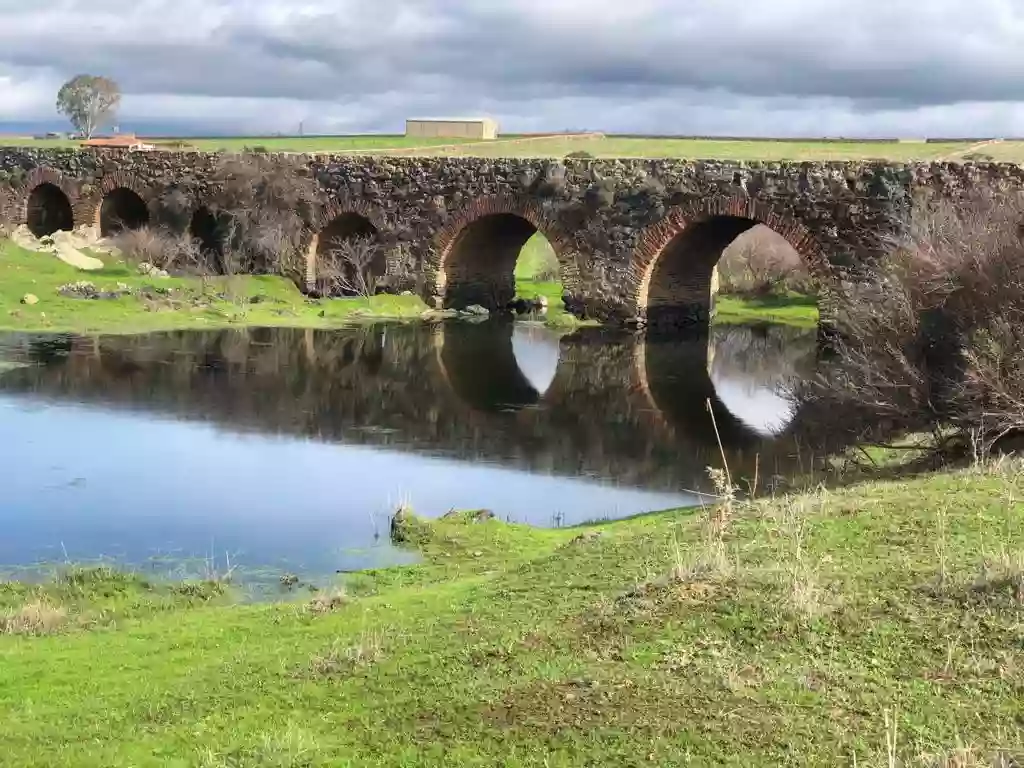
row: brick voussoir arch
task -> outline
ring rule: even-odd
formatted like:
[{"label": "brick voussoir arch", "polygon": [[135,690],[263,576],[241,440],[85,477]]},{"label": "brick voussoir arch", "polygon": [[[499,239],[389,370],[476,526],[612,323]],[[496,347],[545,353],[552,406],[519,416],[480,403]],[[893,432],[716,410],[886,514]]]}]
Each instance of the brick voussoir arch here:
[{"label": "brick voussoir arch", "polygon": [[464,229],[485,216],[508,214],[517,216],[527,221],[548,240],[559,263],[564,291],[571,292],[577,289],[579,281],[578,255],[574,238],[564,231],[560,225],[536,199],[525,195],[499,194],[476,198],[463,208],[452,215],[435,236],[435,253],[430,265],[435,275],[434,282],[438,291],[444,288],[445,280],[445,268],[454,246]]},{"label": "brick voussoir arch", "polygon": [[386,219],[381,209],[363,200],[346,197],[331,199],[322,206],[314,222],[313,233],[318,234],[328,227],[335,219],[346,214],[355,214],[363,217],[369,221],[379,232],[387,229]]},{"label": "brick voussoir arch", "polygon": [[683,205],[670,208],[660,220],[650,225],[640,233],[632,258],[632,273],[636,290],[635,299],[637,311],[644,308],[649,287],[659,258],[676,237],[693,224],[718,216],[732,216],[753,220],[768,227],[783,237],[803,259],[813,280],[822,290],[827,289],[831,279],[827,260],[813,235],[802,223],[790,214],[780,212],[770,203],[740,195],[705,198]]},{"label": "brick voussoir arch", "polygon": [[86,213],[81,223],[88,223],[99,226],[101,209],[105,197],[116,189],[122,188],[134,192],[149,208],[153,201],[154,193],[153,188],[141,183],[137,179],[122,172],[118,171],[103,176],[96,187],[92,194],[82,200],[82,206]]},{"label": "brick voussoir arch", "polygon": [[83,199],[80,193],[80,182],[55,169],[45,166],[40,166],[30,170],[22,183],[13,195],[17,202],[17,219],[16,224],[25,224],[28,220],[28,202],[33,191],[40,185],[49,184],[61,190],[71,203],[74,225],[79,226],[88,221],[88,201]]},{"label": "brick voussoir arch", "polygon": [[317,257],[320,235],[339,217],[348,214],[354,214],[364,218],[380,233],[388,230],[387,220],[382,210],[377,206],[360,199],[344,196],[327,200],[320,208],[306,237],[305,281],[307,290],[311,290],[315,285],[317,277]]}]

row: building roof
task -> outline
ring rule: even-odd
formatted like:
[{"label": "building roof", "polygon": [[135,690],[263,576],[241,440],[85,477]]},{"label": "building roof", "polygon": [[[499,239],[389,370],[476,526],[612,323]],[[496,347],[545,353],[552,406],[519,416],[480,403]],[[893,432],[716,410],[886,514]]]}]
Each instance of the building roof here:
[{"label": "building roof", "polygon": [[126,148],[141,146],[150,146],[132,134],[127,134],[108,137],[94,137],[82,142],[83,146]]},{"label": "building roof", "polygon": [[416,118],[407,118],[407,122],[495,122],[494,118],[486,117],[420,117]]}]

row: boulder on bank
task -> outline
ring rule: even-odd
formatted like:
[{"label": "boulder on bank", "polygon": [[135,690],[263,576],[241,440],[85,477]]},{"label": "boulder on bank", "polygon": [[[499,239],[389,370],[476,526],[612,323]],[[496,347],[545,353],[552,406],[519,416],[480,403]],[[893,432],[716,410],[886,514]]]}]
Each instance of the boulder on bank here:
[{"label": "boulder on bank", "polygon": [[73,232],[61,230],[40,238],[35,237],[24,223],[14,230],[11,236],[13,242],[24,249],[36,252],[53,254],[66,263],[79,269],[88,271],[101,269],[105,266],[100,259],[83,253],[81,249],[88,248],[95,251],[109,252],[109,248],[98,241],[98,234],[93,227],[80,227]]},{"label": "boulder on bank", "polygon": [[166,270],[158,268],[154,265],[148,262],[140,262],[137,268],[141,275],[159,278],[168,278],[169,274]]}]

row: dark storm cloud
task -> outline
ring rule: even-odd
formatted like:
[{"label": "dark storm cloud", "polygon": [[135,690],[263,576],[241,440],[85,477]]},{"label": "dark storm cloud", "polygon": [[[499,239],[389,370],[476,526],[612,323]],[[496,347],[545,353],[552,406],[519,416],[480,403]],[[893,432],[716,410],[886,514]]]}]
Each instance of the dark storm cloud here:
[{"label": "dark storm cloud", "polygon": [[[65,0],[44,5],[0,0],[0,79],[0,93],[13,92],[16,106],[71,74],[84,71],[110,74],[137,103],[155,104],[157,99],[201,99],[207,106],[227,98],[250,119],[263,119],[256,102],[275,99],[294,105],[315,104],[345,123],[345,110],[368,124],[423,110],[446,112],[489,111],[537,119],[529,105],[563,121],[566,102],[588,111],[578,119],[596,128],[619,107],[634,104],[635,130],[658,130],[658,125],[641,124],[675,101],[677,122],[708,122],[708,108],[729,111],[730,100],[745,108],[799,114],[801,110],[850,109],[873,113],[906,112],[970,102],[1024,103],[1024,6],[1014,0],[979,0],[967,8],[961,0],[857,0],[774,0],[770,4],[738,0],[616,0],[510,0],[499,5],[491,0],[345,0],[281,3],[268,0],[95,0]],[[52,91],[38,96],[38,104],[52,103]]]}]

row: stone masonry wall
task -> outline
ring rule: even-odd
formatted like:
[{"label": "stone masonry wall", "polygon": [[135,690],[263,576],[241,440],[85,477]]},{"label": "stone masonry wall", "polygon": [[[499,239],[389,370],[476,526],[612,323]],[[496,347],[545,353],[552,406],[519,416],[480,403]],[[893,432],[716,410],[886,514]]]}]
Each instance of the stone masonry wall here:
[{"label": "stone masonry wall", "polygon": [[[306,164],[319,184],[323,208],[311,227],[310,241],[340,213],[357,212],[372,221],[389,252],[390,269],[415,275],[415,288],[438,305],[453,287],[445,267],[458,261],[459,235],[467,225],[487,214],[516,214],[544,232],[559,257],[568,306],[578,314],[623,321],[645,318],[647,293],[657,259],[691,222],[722,213],[757,220],[787,237],[825,286],[841,270],[879,252],[880,238],[906,216],[919,189],[928,188],[950,196],[981,186],[1024,188],[1024,169],[1017,165],[985,163],[894,164],[883,162],[806,163],[645,160],[431,158],[291,155],[288,161]],[[0,148],[0,216],[8,225],[25,222],[27,197],[35,185],[46,181],[60,187],[72,202],[76,225],[95,223],[103,196],[116,187],[129,187],[150,203],[170,188],[181,190],[197,208],[211,195],[210,174],[219,159],[217,154],[102,150],[47,150]]]}]

